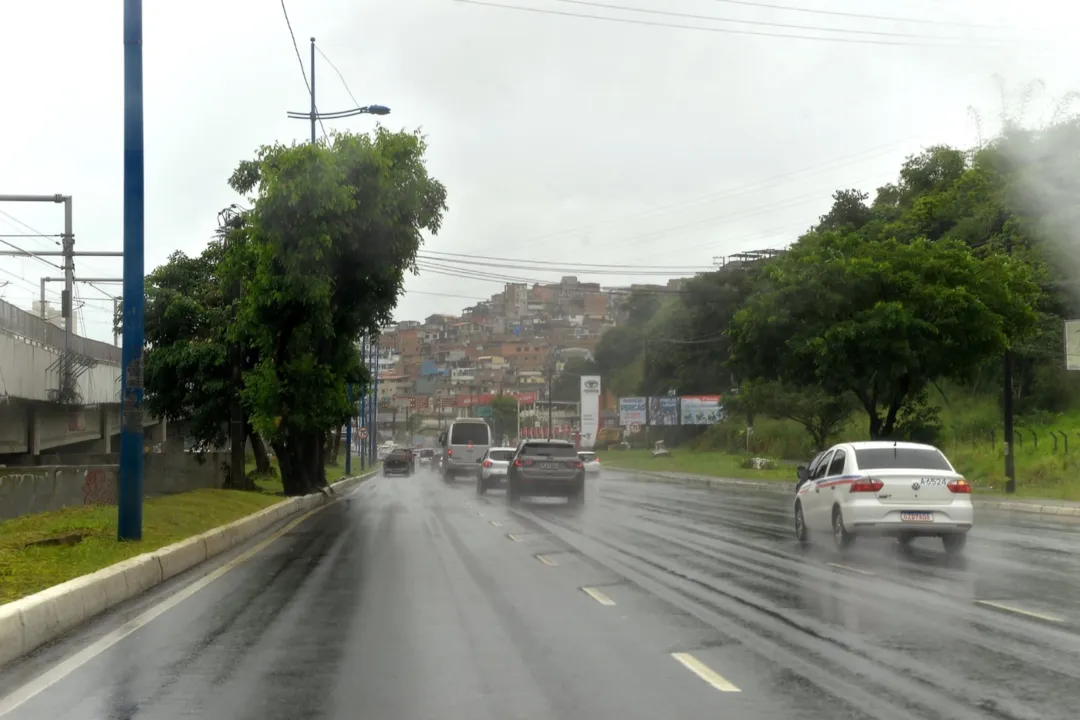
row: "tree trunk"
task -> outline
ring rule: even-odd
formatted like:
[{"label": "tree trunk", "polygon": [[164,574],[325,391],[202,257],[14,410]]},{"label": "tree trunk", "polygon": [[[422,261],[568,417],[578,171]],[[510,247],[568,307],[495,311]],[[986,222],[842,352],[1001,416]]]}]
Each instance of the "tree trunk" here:
[{"label": "tree trunk", "polygon": [[338,465],[339,452],[341,443],[341,439],[343,427],[336,429],[333,440],[330,461],[330,465],[334,466]]},{"label": "tree trunk", "polygon": [[272,444],[277,456],[285,494],[289,496],[303,495],[319,491],[327,486],[324,465],[326,435],[323,432],[303,432],[288,430],[284,433],[284,439]]},{"label": "tree trunk", "polygon": [[272,472],[272,467],[268,451],[265,443],[259,434],[249,429],[249,438],[255,459],[256,465],[256,472],[261,475],[270,475]]}]

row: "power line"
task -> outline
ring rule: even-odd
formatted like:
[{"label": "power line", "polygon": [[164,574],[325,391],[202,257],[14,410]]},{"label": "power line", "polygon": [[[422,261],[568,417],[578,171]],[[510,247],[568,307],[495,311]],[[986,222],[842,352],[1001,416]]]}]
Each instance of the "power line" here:
[{"label": "power line", "polygon": [[[562,265],[562,264],[549,261],[530,260],[517,258],[493,257],[435,251],[426,251],[426,254],[433,255],[447,256],[447,260],[452,257],[488,262],[493,261],[505,261],[543,265]],[[573,262],[574,268],[595,268],[608,269],[631,268],[636,269],[642,267],[641,265],[593,264]],[[686,265],[684,266],[653,266],[653,269],[658,271],[699,270],[704,269],[699,265]]]},{"label": "power line", "polygon": [[[772,33],[748,30],[690,25],[579,13],[574,13],[555,10],[508,5],[478,0],[452,0],[459,3],[494,8],[565,17],[587,19],[639,26],[657,27],[725,34],[848,44],[861,44],[885,46],[933,48],[952,49],[1001,49],[1001,45],[955,44],[916,42],[816,36],[785,33]],[[806,30],[819,30],[819,28],[807,27]]]},{"label": "power line", "polygon": [[32,232],[33,236],[43,238],[52,241],[54,245],[61,246],[61,243],[55,239],[56,235],[48,235],[39,231],[21,220],[8,212],[0,210],[0,214],[12,221]]},{"label": "power line", "polygon": [[349,88],[347,83],[342,73],[336,66],[316,44],[315,49],[319,54],[335,72],[341,81],[354,106],[359,107],[360,103],[356,99]]},{"label": "power line", "polygon": [[798,7],[785,5],[757,2],[750,0],[710,0],[714,2],[742,6],[828,16],[843,17],[881,21],[944,26],[1002,30],[1011,29],[1006,26],[981,24],[956,21],[924,19],[849,12]]},{"label": "power line", "polygon": [[553,267],[539,267],[526,265],[478,260],[417,255],[418,259],[423,261],[447,263],[454,265],[463,265],[469,268],[478,265],[482,267],[564,274],[578,274],[583,273],[595,275],[642,276],[649,276],[660,275],[668,277],[680,274],[693,274],[712,270],[712,266],[681,270],[659,269],[647,269],[643,266],[601,269],[576,265]]},{"label": "power line", "polygon": [[322,131],[324,138],[328,138],[322,119],[318,117],[318,109],[314,102],[313,94],[299,49],[284,0],[280,0],[281,7],[287,24],[288,30],[301,71],[303,79],[309,95],[312,100],[312,105]]},{"label": "power line", "polygon": [[[917,33],[865,30],[854,28],[837,28],[734,18],[651,9],[633,8],[590,0],[553,0],[553,1],[573,5],[667,17],[739,24],[762,27],[820,32],[826,32],[862,36],[888,37],[966,42],[969,38],[926,35]],[[994,42],[1017,42],[1013,40],[994,38],[981,38],[979,39]]]}]

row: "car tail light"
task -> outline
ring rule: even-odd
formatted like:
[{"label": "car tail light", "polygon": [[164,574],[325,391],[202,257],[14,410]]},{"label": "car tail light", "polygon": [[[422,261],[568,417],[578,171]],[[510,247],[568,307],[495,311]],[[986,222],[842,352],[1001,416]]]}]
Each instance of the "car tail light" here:
[{"label": "car tail light", "polygon": [[493,463],[489,460],[485,460],[482,464],[483,467],[488,468],[492,467]]},{"label": "car tail light", "polygon": [[882,481],[871,478],[861,478],[854,481],[850,487],[850,492],[853,493],[863,492],[876,493],[882,489],[884,485]]},{"label": "car tail light", "polygon": [[569,463],[573,468],[577,469],[581,469],[584,467],[584,463],[580,460],[574,460]]},{"label": "car tail light", "polygon": [[521,459],[519,458],[515,458],[514,462],[514,466],[519,468],[523,467],[523,464]]},{"label": "car tail light", "polygon": [[947,486],[950,491],[954,493],[969,494],[972,492],[970,483],[965,478],[961,478],[948,482]]},{"label": "car tail light", "polygon": [[452,448],[448,448],[447,452],[447,456],[452,457],[453,453]]}]

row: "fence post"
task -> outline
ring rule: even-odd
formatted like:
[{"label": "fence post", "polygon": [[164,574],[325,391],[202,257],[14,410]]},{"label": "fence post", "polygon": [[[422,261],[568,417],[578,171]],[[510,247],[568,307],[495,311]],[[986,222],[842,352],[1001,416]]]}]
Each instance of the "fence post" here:
[{"label": "fence post", "polygon": [[1023,434],[1018,430],[1014,430],[1014,439],[1018,441],[1019,448],[1023,448],[1023,439],[1024,441]]},{"label": "fence post", "polygon": [[1030,428],[1029,432],[1032,434],[1034,443],[1034,449],[1037,450],[1038,448],[1038,436],[1035,430]]},{"label": "fence post", "polygon": [[1055,431],[1051,430],[1050,432],[1053,443],[1052,454],[1057,454],[1058,448],[1058,439]]},{"label": "fence post", "polygon": [[996,429],[991,429],[989,432],[992,446],[992,450],[996,451]]}]

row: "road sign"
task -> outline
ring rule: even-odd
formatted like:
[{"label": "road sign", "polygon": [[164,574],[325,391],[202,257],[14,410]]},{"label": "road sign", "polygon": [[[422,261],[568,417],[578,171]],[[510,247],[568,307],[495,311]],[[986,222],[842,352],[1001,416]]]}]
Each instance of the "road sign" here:
[{"label": "road sign", "polygon": [[630,426],[630,432],[633,434],[638,434],[641,430],[641,425],[638,423],[632,423]]},{"label": "road sign", "polygon": [[368,435],[368,430],[365,426],[360,426],[357,431],[358,438],[362,440],[367,439]]}]

